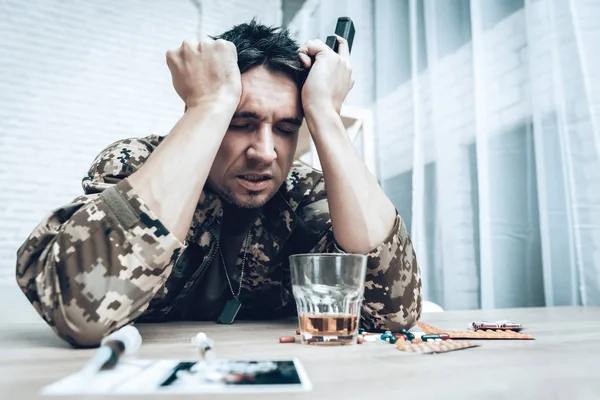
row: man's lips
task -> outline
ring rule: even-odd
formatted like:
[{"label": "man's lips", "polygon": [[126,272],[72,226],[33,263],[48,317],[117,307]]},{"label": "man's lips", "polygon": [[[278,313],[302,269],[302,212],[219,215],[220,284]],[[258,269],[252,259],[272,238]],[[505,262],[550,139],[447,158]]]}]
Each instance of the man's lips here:
[{"label": "man's lips", "polygon": [[272,179],[272,175],[267,173],[250,173],[246,174],[241,174],[236,177],[251,181],[260,181],[270,179]]},{"label": "man's lips", "polygon": [[241,186],[248,190],[255,191],[259,191],[265,189],[269,184],[273,177],[269,174],[243,174],[236,177]]}]

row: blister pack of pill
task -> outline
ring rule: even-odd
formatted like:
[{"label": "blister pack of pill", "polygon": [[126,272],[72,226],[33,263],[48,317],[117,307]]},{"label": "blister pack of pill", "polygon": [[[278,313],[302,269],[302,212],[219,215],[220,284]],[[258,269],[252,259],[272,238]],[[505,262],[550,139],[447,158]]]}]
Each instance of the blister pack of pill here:
[{"label": "blister pack of pill", "polygon": [[460,350],[477,347],[480,346],[467,341],[454,341],[450,339],[444,340],[438,339],[434,341],[409,342],[404,340],[398,340],[396,343],[398,350],[408,353],[419,354],[434,354],[443,353]]},{"label": "blister pack of pill", "polygon": [[497,330],[476,330],[454,331],[438,328],[419,321],[416,323],[426,334],[435,334],[446,333],[450,339],[468,339],[475,340],[473,339],[504,340],[532,340],[535,338],[530,334],[526,334],[509,330],[495,329]]}]

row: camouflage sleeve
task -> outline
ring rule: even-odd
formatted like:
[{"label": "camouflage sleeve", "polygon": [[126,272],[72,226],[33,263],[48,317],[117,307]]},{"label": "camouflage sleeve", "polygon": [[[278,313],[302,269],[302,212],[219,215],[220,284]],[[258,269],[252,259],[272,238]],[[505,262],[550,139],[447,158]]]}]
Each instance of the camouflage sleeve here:
[{"label": "camouflage sleeve", "polygon": [[[421,314],[422,300],[420,270],[409,234],[400,215],[396,213],[394,226],[387,238],[378,246],[367,254],[367,271],[361,317],[361,324],[367,331],[378,331],[408,329],[414,326]],[[318,243],[311,251],[317,253],[345,253],[335,240],[329,214],[324,184],[322,180],[314,188],[310,196],[311,200],[303,210],[308,219],[312,215],[314,220],[322,227],[322,235]]]},{"label": "camouflage sleeve", "polygon": [[86,194],[49,214],[34,230],[18,251],[16,271],[17,282],[28,299],[41,316],[59,336],[75,347],[96,347],[105,335],[129,323],[143,313],[152,297],[165,281],[183,245],[167,230],[131,187],[127,178],[149,156],[149,150],[142,144],[132,140],[119,142],[109,147],[97,157],[82,185]]}]

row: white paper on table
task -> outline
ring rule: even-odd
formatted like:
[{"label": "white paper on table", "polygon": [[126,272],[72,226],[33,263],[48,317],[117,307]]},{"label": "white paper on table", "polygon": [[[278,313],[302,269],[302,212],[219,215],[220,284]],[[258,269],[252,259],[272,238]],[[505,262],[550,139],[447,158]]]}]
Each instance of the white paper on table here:
[{"label": "white paper on table", "polygon": [[[210,364],[202,362],[191,362],[176,360],[145,360],[128,358],[121,361],[113,370],[103,371],[93,374],[76,373],[43,388],[41,394],[46,396],[87,395],[157,394],[225,393],[299,392],[312,390],[312,386],[299,360],[217,360]],[[184,370],[174,375],[174,369],[182,365],[192,365],[189,371]],[[170,384],[160,386],[171,376],[178,376]],[[233,378],[239,379],[242,375],[248,382],[232,382]],[[251,382],[254,379],[262,379],[262,383]]]}]

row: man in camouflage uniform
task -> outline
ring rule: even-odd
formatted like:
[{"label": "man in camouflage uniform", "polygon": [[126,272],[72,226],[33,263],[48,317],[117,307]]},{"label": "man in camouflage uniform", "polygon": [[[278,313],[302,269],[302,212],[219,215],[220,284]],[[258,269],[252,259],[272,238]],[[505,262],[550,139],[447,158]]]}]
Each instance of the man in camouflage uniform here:
[{"label": "man in camouflage uniform", "polygon": [[[347,43],[339,37],[337,54],[318,39],[300,47],[283,31],[253,22],[236,26],[215,40],[185,41],[180,48],[166,52],[175,90],[185,103],[185,113],[168,135],[123,140],[109,146],[96,158],[83,182],[84,195],[46,216],[18,251],[17,282],[37,311],[61,338],[78,347],[97,346],[105,335],[133,321],[215,320],[234,298],[242,305],[237,318],[274,318],[296,313],[292,294],[288,255],[311,252],[367,254],[368,263],[361,323],[368,330],[411,328],[421,314],[421,279],[413,247],[403,221],[347,138],[339,110],[353,83]],[[300,126],[304,117],[321,160],[323,173],[293,160]]]}]

